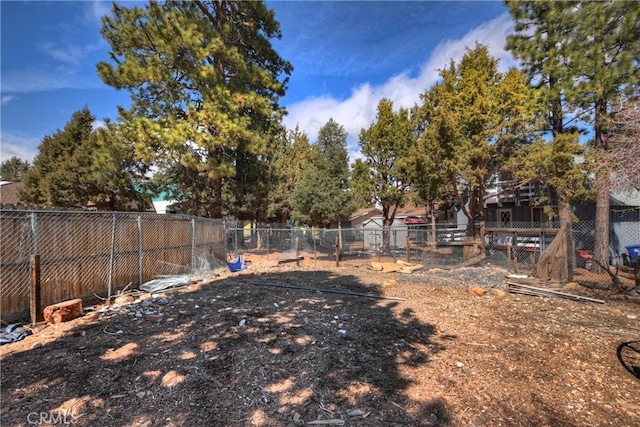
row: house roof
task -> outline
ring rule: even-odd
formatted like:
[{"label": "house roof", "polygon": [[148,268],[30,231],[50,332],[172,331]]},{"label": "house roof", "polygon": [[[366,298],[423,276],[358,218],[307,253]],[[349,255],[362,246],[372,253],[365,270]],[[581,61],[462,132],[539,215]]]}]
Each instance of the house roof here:
[{"label": "house roof", "polygon": [[405,205],[405,206],[397,209],[395,216],[395,218],[418,217],[425,217],[426,208],[422,206],[420,207],[413,205]]},{"label": "house roof", "polygon": [[421,217],[412,216],[408,216],[410,217],[403,218],[402,221],[403,224],[408,225],[425,224],[427,223],[426,219],[425,219]]},{"label": "house roof", "polygon": [[0,184],[0,203],[5,204],[11,204],[15,205],[19,203],[18,194],[19,189],[24,185],[20,182],[12,182],[2,181]]},{"label": "house roof", "polygon": [[640,189],[634,188],[626,191],[616,192],[611,192],[610,197],[610,205],[615,206],[630,206],[635,207],[640,206]]},{"label": "house roof", "polygon": [[363,208],[356,211],[349,216],[348,220],[350,221],[354,221],[362,217],[364,217],[368,215],[375,215],[381,213],[380,209],[374,208]]}]

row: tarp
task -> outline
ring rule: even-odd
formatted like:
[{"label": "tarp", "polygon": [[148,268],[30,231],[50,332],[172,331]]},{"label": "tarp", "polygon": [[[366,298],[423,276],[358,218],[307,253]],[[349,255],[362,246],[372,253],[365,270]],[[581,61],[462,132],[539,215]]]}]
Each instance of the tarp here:
[{"label": "tarp", "polygon": [[566,227],[563,226],[551,243],[542,253],[534,271],[534,277],[543,281],[562,282],[566,282],[568,278],[568,263],[566,235]]},{"label": "tarp", "polygon": [[27,336],[32,334],[31,330],[24,328],[23,325],[18,323],[19,324],[13,324],[0,328],[0,345],[6,344],[19,341],[23,339]]},{"label": "tarp", "polygon": [[242,261],[241,257],[238,253],[235,260],[230,262],[228,260],[227,263],[228,267],[231,272],[235,272],[244,270],[248,268]]}]

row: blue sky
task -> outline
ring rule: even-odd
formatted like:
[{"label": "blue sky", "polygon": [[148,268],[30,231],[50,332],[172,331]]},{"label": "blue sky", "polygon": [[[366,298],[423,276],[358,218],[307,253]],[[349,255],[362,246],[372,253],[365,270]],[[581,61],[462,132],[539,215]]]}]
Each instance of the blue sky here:
[{"label": "blue sky", "polygon": [[[357,138],[360,130],[374,122],[378,101],[384,97],[390,98],[396,107],[409,107],[419,101],[419,96],[438,79],[437,70],[462,56],[465,46],[473,46],[476,41],[488,45],[493,56],[499,59],[501,70],[516,65],[510,55],[504,51],[505,37],[514,29],[508,11],[501,1],[414,1],[410,2],[388,1],[268,1],[267,5],[275,11],[282,30],[282,39],[273,41],[276,51],[295,66],[287,93],[280,103],[290,111],[284,122],[289,129],[299,125],[314,142],[319,128],[332,118],[346,128],[351,156],[357,156]],[[64,127],[74,112],[87,105],[99,122],[107,118],[115,119],[118,105],[129,105],[128,93],[110,88],[103,83],[95,71],[96,62],[108,60],[109,47],[99,34],[101,17],[109,12],[112,2],[92,1],[4,1],[0,2],[1,25],[0,128],[0,161],[15,156],[28,160],[33,159],[44,136]]]}]

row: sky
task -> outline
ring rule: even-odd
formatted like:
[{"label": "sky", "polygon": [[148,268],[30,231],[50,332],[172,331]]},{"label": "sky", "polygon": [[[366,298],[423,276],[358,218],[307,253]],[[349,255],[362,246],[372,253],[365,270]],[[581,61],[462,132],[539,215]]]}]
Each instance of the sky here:
[{"label": "sky", "polygon": [[[514,30],[507,7],[499,1],[267,1],[281,27],[282,39],[271,41],[276,51],[294,66],[286,94],[279,102],[289,111],[284,121],[288,129],[298,126],[315,142],[318,130],[332,118],[346,129],[350,157],[358,157],[358,134],[375,121],[377,104],[382,97],[392,99],[395,108],[410,107],[419,102],[420,96],[438,80],[438,70],[461,58],[466,47],[472,47],[478,42],[488,46],[490,54],[499,60],[499,69],[504,70],[517,64],[504,48],[506,36]],[[129,92],[115,90],[102,82],[96,71],[96,63],[109,60],[109,45],[100,35],[101,17],[109,13],[112,2],[94,1],[2,1],[0,5],[0,162],[13,156],[32,161],[44,136],[63,128],[73,113],[87,106],[96,117],[96,127],[107,118],[117,119],[117,105],[129,106]]]}]

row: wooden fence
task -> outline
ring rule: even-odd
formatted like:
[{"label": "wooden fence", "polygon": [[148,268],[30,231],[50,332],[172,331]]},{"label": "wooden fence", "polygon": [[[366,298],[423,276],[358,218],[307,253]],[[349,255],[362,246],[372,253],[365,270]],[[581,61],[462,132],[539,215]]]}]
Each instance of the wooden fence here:
[{"label": "wooden fence", "polygon": [[31,271],[32,255],[39,255],[41,300],[43,306],[74,298],[113,293],[131,283],[137,285],[160,275],[187,273],[218,260],[225,260],[224,223],[220,220],[211,220],[180,215],[166,215],[127,213],[30,211],[0,210],[0,277],[1,317],[8,318],[23,315],[29,308],[32,276]]}]

